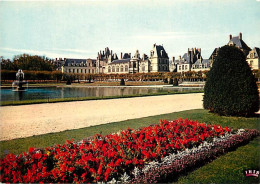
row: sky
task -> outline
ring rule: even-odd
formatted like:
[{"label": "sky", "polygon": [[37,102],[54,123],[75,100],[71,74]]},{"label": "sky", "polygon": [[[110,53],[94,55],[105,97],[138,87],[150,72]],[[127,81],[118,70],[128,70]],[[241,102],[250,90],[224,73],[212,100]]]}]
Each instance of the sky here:
[{"label": "sky", "polygon": [[141,54],[145,53],[149,55],[154,43],[163,45],[170,58],[182,55],[190,48],[201,48],[203,58],[208,58],[216,47],[220,47],[228,43],[229,35],[237,36],[241,31],[243,35],[243,39],[249,47],[260,47],[260,0],[144,0],[119,0],[51,1],[4,1],[0,0],[0,56],[11,59],[16,55],[27,53],[33,55],[38,55],[45,56],[49,58],[90,58],[95,59],[97,56],[97,52],[107,47],[119,56],[121,52],[134,53],[137,49]]}]

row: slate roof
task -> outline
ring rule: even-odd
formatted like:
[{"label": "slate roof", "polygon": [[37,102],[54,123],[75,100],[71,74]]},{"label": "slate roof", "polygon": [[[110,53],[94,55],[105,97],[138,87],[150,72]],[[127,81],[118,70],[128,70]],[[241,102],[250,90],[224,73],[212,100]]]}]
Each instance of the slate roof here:
[{"label": "slate roof", "polygon": [[168,55],[165,50],[163,46],[159,45],[155,45],[155,48],[157,53],[157,57],[164,58],[169,58]]},{"label": "slate roof", "polygon": [[76,64],[82,64],[80,63],[86,64],[87,60],[88,59],[76,59],[66,58],[64,65],[67,66],[69,65],[67,64],[73,64],[71,63]]},{"label": "slate roof", "polygon": [[124,54],[122,59],[126,59],[130,58],[130,55],[127,53]]},{"label": "slate roof", "polygon": [[196,62],[197,60],[201,58],[202,60],[202,57],[198,51],[196,49],[195,51],[195,55],[194,53],[192,59],[190,56],[192,51],[188,51],[188,53],[186,53],[183,55],[181,60],[180,63],[187,64],[185,63],[190,63],[192,64]]},{"label": "slate roof", "polygon": [[203,65],[207,64],[209,67],[210,62],[209,64],[209,59],[202,59],[202,62],[200,64],[200,60],[197,60],[194,64],[194,65],[198,65],[203,64]]},{"label": "slate roof", "polygon": [[127,63],[130,61],[130,58],[126,58],[128,59],[121,59],[115,60],[110,63],[109,64],[109,65],[114,64]]},{"label": "slate roof", "polygon": [[231,41],[232,42],[237,46],[240,48],[242,48],[242,49],[250,51],[251,50],[250,47],[248,47],[246,43],[241,39],[240,40],[238,35],[237,37],[232,37],[232,38],[228,43],[228,45]]},{"label": "slate roof", "polygon": [[254,50],[256,54],[256,58],[257,56],[259,59],[260,55],[260,49],[257,47],[256,46],[253,50]]},{"label": "slate roof", "polygon": [[94,59],[80,59],[66,58],[65,61],[64,66],[68,66],[68,64],[75,64],[76,66],[82,64],[83,62],[83,65],[87,63],[87,60],[91,60],[94,65],[96,62],[96,60]]},{"label": "slate roof", "polygon": [[260,49],[257,47],[253,48],[255,49],[258,57],[260,57]]}]

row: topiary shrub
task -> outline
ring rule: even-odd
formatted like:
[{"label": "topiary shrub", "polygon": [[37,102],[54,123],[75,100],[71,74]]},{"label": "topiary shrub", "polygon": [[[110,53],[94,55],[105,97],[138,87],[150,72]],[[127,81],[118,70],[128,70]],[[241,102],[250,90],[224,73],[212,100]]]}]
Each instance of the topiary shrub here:
[{"label": "topiary shrub", "polygon": [[207,79],[204,90],[204,94],[203,105],[205,109],[209,109],[211,112],[217,113],[221,115],[232,116],[248,116],[252,115],[259,110],[259,96],[256,81],[248,64],[247,64],[245,56],[243,52],[237,48],[232,46],[223,46],[219,51],[217,58],[207,76]]},{"label": "topiary shrub", "polygon": [[172,77],[169,81],[169,84],[173,84],[173,80]]},{"label": "topiary shrub", "polygon": [[69,79],[66,81],[66,85],[71,85],[71,79]]},{"label": "topiary shrub", "polygon": [[123,86],[125,85],[125,82],[123,78],[122,78],[120,82],[120,85]]},{"label": "topiary shrub", "polygon": [[176,78],[174,78],[173,84],[174,86],[178,86],[178,79]]}]

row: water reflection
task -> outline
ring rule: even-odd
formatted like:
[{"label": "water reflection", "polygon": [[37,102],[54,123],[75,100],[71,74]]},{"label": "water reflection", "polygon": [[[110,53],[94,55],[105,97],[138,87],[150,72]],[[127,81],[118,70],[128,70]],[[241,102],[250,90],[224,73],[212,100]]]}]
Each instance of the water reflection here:
[{"label": "water reflection", "polygon": [[25,91],[17,91],[19,96],[19,101],[22,101],[23,99],[23,92]]},{"label": "water reflection", "polygon": [[50,87],[46,88],[29,88],[28,91],[24,92],[20,91],[21,92],[14,92],[10,89],[1,89],[1,100],[4,101],[18,101],[34,99],[39,99],[58,98],[81,97],[92,97],[115,96],[133,95],[140,94],[147,94],[160,92],[177,91],[203,90],[201,89],[203,88],[167,88],[135,87]]}]

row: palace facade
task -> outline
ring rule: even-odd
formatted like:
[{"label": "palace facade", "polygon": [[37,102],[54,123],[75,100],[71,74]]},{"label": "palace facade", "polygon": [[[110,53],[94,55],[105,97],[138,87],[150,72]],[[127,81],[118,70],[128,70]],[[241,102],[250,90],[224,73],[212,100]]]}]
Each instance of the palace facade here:
[{"label": "palace facade", "polygon": [[260,69],[260,49],[258,47],[254,47],[251,51],[250,50],[248,56],[247,54],[247,59],[246,59],[248,63],[252,70],[255,70]]},{"label": "palace facade", "polygon": [[[208,59],[203,59],[201,52],[201,48],[189,48],[187,52],[180,56],[176,60],[173,56],[170,64],[169,57],[167,53],[162,45],[153,44],[153,46],[150,52],[150,56],[144,54],[140,54],[139,50],[136,50],[135,54],[131,57],[131,53],[121,53],[119,58],[116,53],[115,53],[107,47],[102,51],[100,50],[97,55],[97,59],[68,59],[64,58],[64,60],[60,58],[53,61],[53,64],[57,66],[63,73],[88,73],[92,74],[97,73],[113,74],[138,73],[163,72],[176,72],[199,71],[208,71],[212,66],[218,54],[220,48],[215,48],[214,50]],[[260,69],[260,57],[259,48],[255,47],[252,51],[242,39],[242,33],[239,33],[239,35],[234,37],[230,34],[228,43],[225,45],[233,46],[237,47],[243,51],[247,57],[247,61],[252,69]]]},{"label": "palace facade", "polygon": [[111,54],[109,55],[107,60],[105,60],[102,64],[104,65],[100,68],[104,68],[103,72],[108,74],[115,73],[139,73],[160,72],[169,72],[169,58],[163,46],[154,44],[152,49],[150,52],[150,57],[149,57],[145,54],[141,57],[138,49],[132,57],[130,53],[124,53],[126,54],[121,53],[119,60],[116,54],[109,53]]},{"label": "palace facade", "polygon": [[83,74],[95,74],[96,72],[96,60],[90,59],[76,59],[64,58],[64,63],[62,67],[61,68],[62,73],[66,73]]}]

